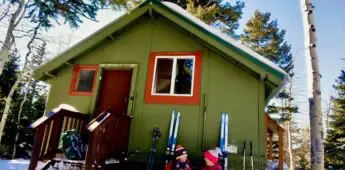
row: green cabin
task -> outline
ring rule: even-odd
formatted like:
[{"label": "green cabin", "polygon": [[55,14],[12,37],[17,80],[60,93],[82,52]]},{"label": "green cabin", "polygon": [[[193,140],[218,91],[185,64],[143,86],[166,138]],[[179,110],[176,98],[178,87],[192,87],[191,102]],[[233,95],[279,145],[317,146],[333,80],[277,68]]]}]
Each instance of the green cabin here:
[{"label": "green cabin", "polygon": [[[229,112],[229,143],[234,144],[238,147],[239,160],[242,153],[243,141],[253,141],[253,154],[260,155],[253,158],[256,163],[265,158],[266,150],[265,106],[278,92],[288,79],[288,75],[282,70],[266,59],[243,45],[236,40],[207,25],[178,6],[169,2],[147,1],[130,12],[125,14],[45,64],[35,71],[35,78],[51,85],[47,106],[47,111],[52,110],[62,104],[73,106],[79,113],[66,113],[50,117],[46,116],[36,123],[36,139],[30,168],[36,167],[38,159],[42,161],[54,158],[59,144],[59,136],[63,131],[73,127],[80,127],[80,132],[91,120],[96,121],[106,109],[114,115],[114,120],[101,122],[103,135],[97,134],[91,130],[83,130],[90,134],[94,134],[93,138],[89,136],[89,149],[94,150],[93,154],[89,153],[86,160],[98,160],[98,164],[103,164],[110,151],[119,151],[126,154],[126,159],[135,161],[146,160],[152,141],[152,129],[158,127],[162,134],[157,143],[157,162],[162,161],[165,153],[172,110],[181,113],[177,143],[183,145],[188,151],[189,159],[202,159],[202,151],[218,146],[220,129],[221,112]],[[94,148],[108,145],[112,149],[104,149],[101,155]],[[120,120],[128,121],[126,125],[114,125]],[[103,158],[89,158],[98,154]]]}]

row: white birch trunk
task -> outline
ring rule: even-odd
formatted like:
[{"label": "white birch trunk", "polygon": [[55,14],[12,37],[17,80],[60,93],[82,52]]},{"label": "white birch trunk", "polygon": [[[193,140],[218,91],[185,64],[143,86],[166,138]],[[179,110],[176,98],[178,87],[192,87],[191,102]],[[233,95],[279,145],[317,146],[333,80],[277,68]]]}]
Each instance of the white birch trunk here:
[{"label": "white birch trunk", "polygon": [[305,31],[305,39],[306,45],[309,50],[309,54],[305,55],[311,60],[312,78],[312,84],[311,95],[309,99],[309,103],[311,139],[311,170],[324,170],[324,150],[323,129],[322,122],[321,101],[320,78],[318,59],[316,48],[316,41],[315,28],[313,16],[313,8],[311,0],[301,0],[301,6],[303,17],[303,23]]},{"label": "white birch trunk", "polygon": [[9,58],[9,53],[14,43],[14,39],[13,32],[16,27],[20,21],[23,17],[24,12],[25,14],[25,9],[24,0],[22,0],[18,2],[18,7],[14,13],[11,16],[8,27],[7,29],[5,38],[2,45],[0,49],[0,75],[1,75],[5,65]]},{"label": "white birch trunk", "polygon": [[18,77],[18,78],[14,84],[11,88],[11,89],[6,99],[6,103],[5,107],[0,124],[0,145],[1,143],[2,138],[3,134],[3,131],[7,120],[8,114],[10,110],[12,99],[13,95],[17,88],[20,83],[20,77]]},{"label": "white birch trunk", "polygon": [[[16,157],[17,144],[19,139],[20,124],[21,116],[23,108],[24,105],[27,100],[27,95],[29,91],[29,86],[30,88],[29,84],[28,84],[25,92],[24,97],[20,105],[20,106],[17,119],[17,129],[15,137],[15,142],[14,140],[13,148],[12,159],[15,159]],[[31,79],[31,76],[29,80],[28,78],[28,83],[29,83]]]},{"label": "white birch trunk", "polygon": [[0,124],[0,145],[1,143],[2,138],[3,134],[3,131],[7,120],[8,114],[10,110],[12,99],[13,95],[19,84],[25,76],[25,74],[27,71],[28,67],[29,57],[32,52],[32,47],[31,47],[35,40],[38,32],[39,26],[40,28],[40,22],[34,29],[33,35],[27,45],[28,51],[25,56],[24,61],[24,65],[22,70],[19,74],[18,72],[18,78],[15,83],[11,88],[10,93],[7,98],[6,101],[5,108]]}]

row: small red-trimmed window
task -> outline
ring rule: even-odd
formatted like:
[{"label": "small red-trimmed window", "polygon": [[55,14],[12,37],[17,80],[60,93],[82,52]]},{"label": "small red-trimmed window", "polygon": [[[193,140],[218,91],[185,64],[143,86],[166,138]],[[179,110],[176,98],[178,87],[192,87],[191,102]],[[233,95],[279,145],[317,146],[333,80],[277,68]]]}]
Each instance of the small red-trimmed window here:
[{"label": "small red-trimmed window", "polygon": [[148,72],[148,76],[145,95],[145,103],[170,104],[198,104],[200,96],[201,62],[201,52],[158,52],[156,53],[152,53],[150,58]]},{"label": "small red-trimmed window", "polygon": [[71,95],[90,96],[94,95],[93,94],[94,89],[96,80],[96,76],[98,67],[97,65],[76,65],[74,68],[72,80],[71,84],[70,93]]}]

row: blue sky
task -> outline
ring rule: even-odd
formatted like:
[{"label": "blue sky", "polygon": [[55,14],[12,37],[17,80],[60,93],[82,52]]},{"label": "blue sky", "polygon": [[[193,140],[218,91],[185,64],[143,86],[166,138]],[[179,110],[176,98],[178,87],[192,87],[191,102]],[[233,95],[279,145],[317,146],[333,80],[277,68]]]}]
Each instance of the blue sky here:
[{"label": "blue sky", "polygon": [[[300,0],[243,0],[246,6],[243,11],[243,16],[240,25],[241,25],[240,30],[243,30],[245,24],[249,18],[253,15],[255,10],[258,9],[262,12],[271,12],[271,17],[278,20],[279,27],[287,30],[286,39],[292,46],[292,52],[295,62],[295,70],[296,74],[294,82],[294,92],[295,102],[300,108],[300,113],[295,117],[301,126],[308,126],[309,124],[307,86],[306,62],[305,61],[304,50],[303,27],[300,6]],[[345,47],[344,39],[345,41],[345,0],[334,0],[330,1],[320,0],[312,0],[315,7],[314,11],[317,39],[317,44],[320,67],[320,69],[322,76],[321,82],[322,96],[322,102],[325,110],[325,102],[329,99],[334,81],[339,74],[341,69],[345,69],[345,60],[343,61],[339,58],[345,58],[343,50]]]}]

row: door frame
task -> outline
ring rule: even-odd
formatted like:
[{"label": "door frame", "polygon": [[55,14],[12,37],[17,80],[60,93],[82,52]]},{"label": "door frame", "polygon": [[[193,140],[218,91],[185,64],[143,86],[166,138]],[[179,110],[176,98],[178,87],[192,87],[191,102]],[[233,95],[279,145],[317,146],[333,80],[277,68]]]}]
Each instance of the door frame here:
[{"label": "door frame", "polygon": [[104,69],[105,70],[125,70],[132,71],[131,84],[129,96],[134,98],[133,99],[128,101],[127,111],[126,115],[132,117],[134,110],[135,106],[136,92],[136,82],[138,70],[138,64],[99,64],[98,66],[98,70],[97,74],[96,87],[95,93],[92,98],[90,111],[92,111],[91,116],[95,116],[94,115],[97,109],[96,107],[98,103],[99,94],[102,81],[102,77]]}]

